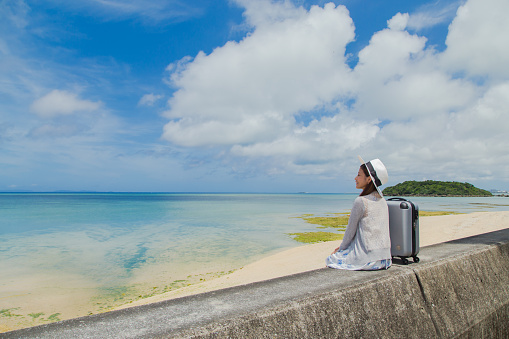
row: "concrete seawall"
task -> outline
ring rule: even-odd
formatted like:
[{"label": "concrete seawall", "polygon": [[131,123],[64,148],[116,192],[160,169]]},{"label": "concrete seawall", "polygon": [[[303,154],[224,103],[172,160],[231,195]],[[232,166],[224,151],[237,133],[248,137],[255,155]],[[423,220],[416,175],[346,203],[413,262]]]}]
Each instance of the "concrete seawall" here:
[{"label": "concrete seawall", "polygon": [[369,338],[509,338],[509,229],[495,232],[422,248],[419,263],[406,266],[396,264],[388,271],[366,272],[352,272],[328,269],[322,269],[263,282],[92,316],[0,334],[0,338],[187,338],[331,338],[346,337]]}]

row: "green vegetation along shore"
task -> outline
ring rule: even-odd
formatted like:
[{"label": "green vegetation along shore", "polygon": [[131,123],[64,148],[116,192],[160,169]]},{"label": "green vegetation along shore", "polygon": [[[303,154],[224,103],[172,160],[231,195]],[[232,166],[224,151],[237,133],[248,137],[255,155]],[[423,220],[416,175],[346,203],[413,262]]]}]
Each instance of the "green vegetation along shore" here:
[{"label": "green vegetation along shore", "polygon": [[394,186],[388,187],[383,190],[383,194],[387,196],[465,196],[472,197],[493,196],[489,191],[478,188],[469,183],[450,182],[427,180],[425,181],[405,181]]},{"label": "green vegetation along shore", "polygon": [[[322,229],[331,229],[336,230],[333,232],[319,231],[295,233],[287,233],[290,237],[299,242],[307,244],[339,240],[342,240],[344,233],[348,224],[349,213],[334,213],[332,214],[327,214],[323,216],[317,216],[310,214],[305,214],[298,217],[311,224],[317,225],[317,228]],[[420,211],[418,216],[441,216],[446,215],[463,214],[457,212],[449,211]]]},{"label": "green vegetation along shore", "polygon": [[328,241],[341,240],[348,224],[349,213],[334,213],[321,216],[317,216],[310,214],[305,214],[298,217],[311,224],[318,225],[317,228],[324,229],[334,229],[334,232],[317,231],[313,232],[289,233],[289,235],[295,240],[299,242],[308,244]]}]

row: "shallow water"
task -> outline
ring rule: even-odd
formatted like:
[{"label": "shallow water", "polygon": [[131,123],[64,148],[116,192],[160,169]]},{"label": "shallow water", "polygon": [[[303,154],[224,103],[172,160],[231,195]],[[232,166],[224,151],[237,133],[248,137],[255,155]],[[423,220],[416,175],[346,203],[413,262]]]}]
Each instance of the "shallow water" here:
[{"label": "shallow water", "polygon": [[133,277],[134,271],[148,265],[166,263],[179,267],[183,264],[198,266],[221,264],[241,265],[256,257],[278,249],[298,245],[286,233],[314,229],[296,217],[303,213],[317,213],[332,212],[343,207],[347,211],[352,197],[343,195],[268,195],[246,194],[123,194],[0,194],[0,253],[4,265],[10,261],[18,269],[24,265],[26,271],[54,268],[84,275],[102,285],[124,284]]},{"label": "shallow water", "polygon": [[[304,214],[320,214],[349,211],[356,195],[350,194],[153,194],[147,193],[7,194],[0,194],[0,253],[3,265],[10,263],[18,270],[66,270],[78,275],[82,274],[102,285],[124,284],[133,278],[136,270],[149,265],[166,263],[178,267],[183,265],[202,266],[238,266],[273,251],[299,245],[286,233],[310,231],[316,228],[295,217]],[[434,198],[416,197],[411,200],[418,204],[421,210],[447,210],[461,212],[509,210],[509,198]]]}]

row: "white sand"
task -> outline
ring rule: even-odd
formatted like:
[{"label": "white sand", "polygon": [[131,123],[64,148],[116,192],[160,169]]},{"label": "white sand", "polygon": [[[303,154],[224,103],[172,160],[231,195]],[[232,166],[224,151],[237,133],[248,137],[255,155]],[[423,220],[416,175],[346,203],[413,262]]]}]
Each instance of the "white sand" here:
[{"label": "white sand", "polygon": [[[281,252],[265,258],[254,263],[247,265],[231,274],[212,280],[182,288],[177,290],[133,302],[119,308],[124,308],[166,300],[230,287],[237,286],[303,272],[325,267],[325,259],[341,242],[335,241],[302,246]],[[421,247],[494,231],[509,228],[509,211],[501,212],[478,212],[467,214],[424,217],[420,217],[420,243]]]}]

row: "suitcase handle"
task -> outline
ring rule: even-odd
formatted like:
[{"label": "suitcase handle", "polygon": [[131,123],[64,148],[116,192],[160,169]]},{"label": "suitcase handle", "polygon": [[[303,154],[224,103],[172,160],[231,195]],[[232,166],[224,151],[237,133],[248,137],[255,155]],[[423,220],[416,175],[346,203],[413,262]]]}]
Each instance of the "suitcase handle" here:
[{"label": "suitcase handle", "polygon": [[389,201],[409,201],[406,199],[398,197],[396,197],[387,199]]}]

